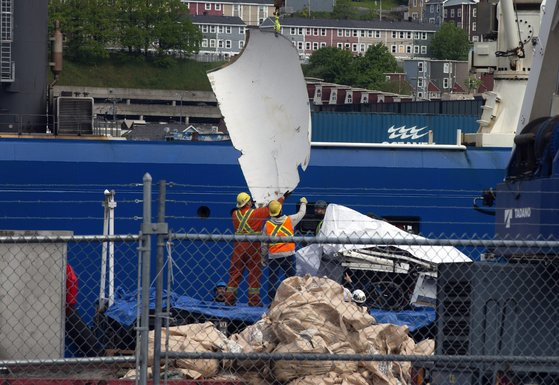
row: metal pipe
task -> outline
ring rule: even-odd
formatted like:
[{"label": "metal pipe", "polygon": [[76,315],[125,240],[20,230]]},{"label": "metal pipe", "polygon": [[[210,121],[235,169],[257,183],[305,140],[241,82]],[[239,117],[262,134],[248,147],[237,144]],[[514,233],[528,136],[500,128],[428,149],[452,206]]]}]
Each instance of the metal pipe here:
[{"label": "metal pipe", "polygon": [[152,178],[150,174],[146,173],[143,179],[144,186],[143,195],[143,218],[142,231],[143,235],[142,264],[141,312],[140,335],[140,349],[139,353],[140,361],[140,368],[139,385],[147,385],[148,372],[147,371],[148,356],[149,310],[150,268],[151,244],[151,235],[149,235],[151,224],[151,204]]},{"label": "metal pipe", "polygon": [[[154,340],[153,375],[153,384],[158,385],[160,381],[161,341],[162,311],[163,272],[164,262],[165,239],[166,235],[160,233],[157,237],[156,271],[156,288],[155,305]],[[159,182],[158,213],[157,223],[163,223],[165,220],[165,210],[166,188],[166,183],[164,179]]]},{"label": "metal pipe", "polygon": [[386,245],[409,245],[432,246],[464,246],[487,247],[529,247],[545,249],[559,248],[559,241],[553,240],[544,240],[534,241],[518,239],[519,240],[495,239],[491,240],[479,239],[440,239],[418,238],[412,235],[400,238],[367,237],[345,236],[329,237],[331,236],[320,236],[316,237],[310,236],[269,237],[264,235],[249,235],[184,233],[182,234],[174,233],[170,235],[173,240],[187,240],[210,241],[214,242],[218,241],[227,242],[237,241],[242,242],[295,242],[327,244]]},{"label": "metal pipe", "polygon": [[126,235],[102,236],[85,235],[65,236],[0,236],[0,244],[30,243],[52,243],[83,242],[93,243],[110,241],[113,242],[121,242],[140,241],[140,235],[134,234],[128,234]]},{"label": "metal pipe", "polygon": [[485,362],[492,363],[496,362],[503,363],[527,363],[538,364],[551,363],[556,364],[559,360],[559,356],[514,356],[492,355],[459,355],[455,356],[437,355],[405,355],[389,354],[385,355],[377,354],[340,354],[318,353],[248,353],[202,352],[168,352],[169,358],[176,359],[212,359],[235,360],[262,361],[362,361],[382,361],[443,362],[463,363],[466,362]]}]

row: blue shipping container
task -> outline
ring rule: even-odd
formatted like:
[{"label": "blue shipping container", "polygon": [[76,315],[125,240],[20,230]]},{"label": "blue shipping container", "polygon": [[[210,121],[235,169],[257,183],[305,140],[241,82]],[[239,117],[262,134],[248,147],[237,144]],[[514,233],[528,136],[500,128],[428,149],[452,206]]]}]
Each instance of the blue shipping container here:
[{"label": "blue shipping container", "polygon": [[473,133],[477,132],[479,125],[476,121],[480,118],[472,115],[440,115],[418,114],[393,114],[359,113],[321,112],[314,112],[312,116],[312,142],[381,143],[429,143],[429,131],[433,131],[433,143],[438,144],[457,144],[457,131],[460,130],[464,133]]}]

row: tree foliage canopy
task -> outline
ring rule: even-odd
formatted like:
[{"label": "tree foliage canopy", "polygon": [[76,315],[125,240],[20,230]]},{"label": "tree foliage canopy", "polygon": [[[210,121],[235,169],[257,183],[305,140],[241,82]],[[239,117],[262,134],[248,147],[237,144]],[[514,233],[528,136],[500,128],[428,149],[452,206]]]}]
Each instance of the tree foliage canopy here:
[{"label": "tree foliage canopy", "polygon": [[140,52],[146,55],[151,51],[161,54],[167,50],[180,50],[188,53],[197,52],[201,41],[201,32],[191,23],[186,5],[179,0],[87,0],[49,0],[49,16],[51,20],[60,20],[62,31],[66,39],[66,54],[75,60],[86,61],[107,57],[109,48],[126,49],[130,52]]},{"label": "tree foliage canopy", "polygon": [[431,54],[435,59],[448,60],[466,60],[471,46],[467,33],[462,29],[458,28],[454,23],[446,22],[441,27],[434,35],[430,45],[430,50]]},{"label": "tree foliage canopy", "polygon": [[305,69],[306,76],[321,78],[325,81],[364,88],[384,90],[387,86],[384,74],[399,71],[396,60],[394,57],[382,43],[379,43],[370,47],[363,56],[354,57],[350,51],[329,47],[325,47],[315,51],[309,60],[309,63]]}]

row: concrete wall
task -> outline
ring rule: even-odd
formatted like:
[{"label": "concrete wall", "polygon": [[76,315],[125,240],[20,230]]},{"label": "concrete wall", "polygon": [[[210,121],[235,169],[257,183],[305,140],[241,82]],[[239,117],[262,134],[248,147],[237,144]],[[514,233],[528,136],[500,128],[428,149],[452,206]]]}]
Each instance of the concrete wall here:
[{"label": "concrete wall", "polygon": [[[23,243],[0,245],[0,359],[16,359],[59,358],[63,357],[64,347],[65,297],[65,268],[67,249],[66,243]],[[0,231],[0,236],[49,236],[72,235],[72,232],[58,231]]]}]

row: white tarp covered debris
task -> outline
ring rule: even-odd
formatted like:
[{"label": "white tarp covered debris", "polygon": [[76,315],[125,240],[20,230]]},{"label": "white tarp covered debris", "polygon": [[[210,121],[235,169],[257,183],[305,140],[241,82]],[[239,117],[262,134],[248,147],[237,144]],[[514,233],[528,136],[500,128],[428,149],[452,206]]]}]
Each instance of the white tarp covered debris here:
[{"label": "white tarp covered debris", "polygon": [[[339,237],[347,237],[364,239],[369,238],[380,238],[408,240],[419,239],[426,239],[420,236],[411,234],[384,221],[371,218],[347,207],[331,203],[327,208],[322,226],[318,236]],[[343,251],[356,250],[380,245],[350,244],[313,244],[297,251],[297,273],[316,275],[320,266],[321,259],[324,254],[331,257]],[[417,259],[434,264],[445,263],[470,262],[472,260],[453,246],[442,246],[394,245],[399,249],[410,253]]]},{"label": "white tarp covered debris", "polygon": [[209,80],[217,99],[234,147],[242,153],[239,162],[252,196],[257,203],[266,203],[281,196],[286,190],[294,190],[299,182],[298,166],[306,170],[310,156],[310,110],[306,85],[296,50],[291,42],[282,35],[256,29],[249,29],[245,48],[239,56],[227,66],[208,73]]}]

